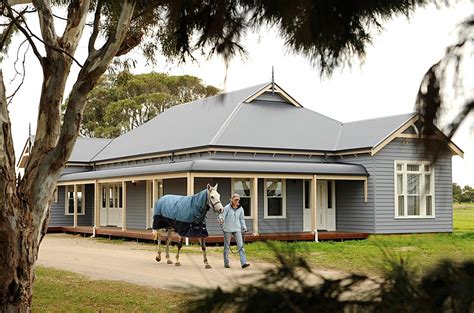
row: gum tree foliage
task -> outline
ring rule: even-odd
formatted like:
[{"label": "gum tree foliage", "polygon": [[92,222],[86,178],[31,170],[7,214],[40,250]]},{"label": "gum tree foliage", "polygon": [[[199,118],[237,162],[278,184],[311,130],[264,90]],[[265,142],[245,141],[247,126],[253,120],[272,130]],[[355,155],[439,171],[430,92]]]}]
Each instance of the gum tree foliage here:
[{"label": "gum tree foliage", "polygon": [[[330,0],[326,1],[220,0],[195,1],[149,0],[0,0],[1,21],[0,50],[8,54],[16,53],[7,49],[12,35],[23,37],[42,68],[43,77],[40,94],[36,97],[39,111],[34,143],[23,177],[17,179],[15,172],[15,160],[8,109],[8,95],[3,83],[3,76],[0,71],[0,306],[1,312],[30,311],[34,268],[40,245],[48,224],[51,201],[57,180],[71,153],[78,135],[88,95],[115,58],[124,56],[134,48],[140,48],[152,62],[157,52],[171,60],[188,61],[193,59],[193,54],[220,55],[227,60],[236,55],[245,54],[245,48],[240,44],[244,35],[262,25],[274,25],[285,41],[286,48],[306,56],[325,74],[330,74],[334,69],[351,62],[354,57],[363,58],[367,45],[371,43],[372,34],[380,30],[383,21],[400,14],[408,15],[419,6],[434,2],[426,0]],[[65,94],[65,86],[72,66],[81,67],[77,77],[71,77],[72,87],[68,95]],[[75,56],[79,41],[83,36],[87,44],[87,55],[79,60]],[[34,31],[28,23],[32,14],[39,20],[39,31]],[[65,113],[61,115],[61,106],[66,98]],[[60,28],[54,21],[60,19],[65,26]],[[23,7],[17,3],[28,3]]]},{"label": "gum tree foliage", "polygon": [[161,73],[153,73],[134,75],[126,71],[115,74],[104,75],[88,96],[80,131],[82,135],[89,137],[114,138],[139,126],[171,107],[175,105],[188,102],[202,98],[216,95],[219,91],[216,87],[203,85],[199,78],[187,75],[173,76]]}]

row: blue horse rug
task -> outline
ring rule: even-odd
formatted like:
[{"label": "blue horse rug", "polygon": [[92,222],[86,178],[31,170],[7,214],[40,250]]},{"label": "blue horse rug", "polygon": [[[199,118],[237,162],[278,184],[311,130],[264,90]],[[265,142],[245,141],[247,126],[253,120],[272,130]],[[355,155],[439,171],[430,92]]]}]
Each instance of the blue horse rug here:
[{"label": "blue horse rug", "polygon": [[158,229],[173,228],[180,236],[187,237],[208,237],[205,221],[206,214],[209,208],[207,202],[207,190],[204,190],[192,196],[188,196],[166,195],[160,198],[154,205],[154,212],[153,229],[158,230]]}]

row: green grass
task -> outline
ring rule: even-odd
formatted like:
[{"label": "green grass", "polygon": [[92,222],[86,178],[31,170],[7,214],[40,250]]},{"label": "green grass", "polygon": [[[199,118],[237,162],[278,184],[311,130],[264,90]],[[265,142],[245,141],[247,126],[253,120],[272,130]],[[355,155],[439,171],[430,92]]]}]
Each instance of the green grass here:
[{"label": "green grass", "polygon": [[37,267],[36,272],[37,279],[34,285],[32,311],[35,312],[180,312],[184,301],[184,294],[176,292],[145,287],[127,283],[115,281],[90,280],[80,275],[69,272],[49,268]]},{"label": "green grass", "polygon": [[[445,258],[449,258],[459,261],[470,259],[474,259],[474,205],[468,205],[454,211],[454,229],[453,233],[395,235],[372,235],[366,240],[337,242],[333,241],[313,242],[295,242],[291,243],[273,242],[278,246],[290,247],[303,256],[315,267],[343,271],[348,271],[372,275],[381,274],[385,260],[384,252],[396,258],[403,257],[408,259],[420,273]],[[275,258],[272,250],[267,244],[260,242],[246,244],[245,248],[247,256],[250,261],[263,261],[274,262]],[[223,247],[209,247],[210,253],[221,253]],[[199,252],[196,247],[185,247],[182,251],[190,250],[194,252]]]}]

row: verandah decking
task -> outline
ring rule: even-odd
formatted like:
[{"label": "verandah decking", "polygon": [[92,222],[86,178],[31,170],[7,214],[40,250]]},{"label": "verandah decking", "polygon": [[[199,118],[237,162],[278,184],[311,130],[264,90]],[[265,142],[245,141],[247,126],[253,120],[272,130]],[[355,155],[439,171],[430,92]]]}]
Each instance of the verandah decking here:
[{"label": "verandah decking", "polygon": [[[127,238],[139,240],[152,240],[151,230],[142,230],[136,229],[122,230],[121,228],[111,227],[101,227],[95,230],[96,236],[103,236],[111,238]],[[248,233],[245,237],[246,242],[273,240],[288,241],[314,241],[314,235],[309,232],[303,232],[299,233],[286,233],[260,234],[257,236]],[[343,240],[366,239],[370,235],[367,233],[349,232],[329,231],[318,232],[318,240]],[[84,226],[74,227],[48,227],[48,233],[65,233],[91,235],[93,234],[93,227],[89,226]],[[206,243],[223,243],[223,235],[211,235],[206,239]],[[179,236],[173,235],[172,242],[177,242]],[[190,242],[197,242],[197,240],[190,238]]]}]

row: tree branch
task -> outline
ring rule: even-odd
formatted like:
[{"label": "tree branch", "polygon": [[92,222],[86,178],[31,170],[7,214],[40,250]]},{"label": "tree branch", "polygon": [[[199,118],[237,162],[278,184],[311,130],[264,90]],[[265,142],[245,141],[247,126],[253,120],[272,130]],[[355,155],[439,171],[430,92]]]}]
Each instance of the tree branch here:
[{"label": "tree branch", "polygon": [[101,10],[104,2],[104,0],[99,0],[97,4],[96,10],[94,16],[93,26],[93,30],[90,38],[89,39],[88,48],[89,54],[95,51],[95,43],[99,33],[100,19]]},{"label": "tree branch", "polygon": [[[7,4],[4,3],[7,10],[7,17],[9,17],[18,29],[23,33],[25,37],[28,41],[32,48],[35,55],[39,61],[42,66],[44,61],[43,57],[39,52],[34,42],[31,37],[33,36],[18,22],[18,19],[22,16],[20,15],[19,17],[15,17],[13,13],[13,9]],[[27,27],[27,25],[25,22],[25,26]]]},{"label": "tree branch", "polygon": [[45,0],[32,0],[33,5],[37,8],[38,12],[38,17],[40,25],[41,32],[43,40],[42,41],[45,45],[45,49],[48,56],[50,56],[55,52],[53,48],[59,48],[58,41],[54,25],[54,18],[52,14],[50,5],[49,1]]},{"label": "tree branch", "polygon": [[69,4],[68,11],[67,24],[64,31],[62,38],[60,39],[61,45],[64,49],[70,53],[74,53],[76,49],[83,32],[84,26],[86,23],[87,13],[89,9],[90,5],[90,0],[74,0]]},{"label": "tree branch", "polygon": [[125,0],[114,33],[110,35],[107,41],[99,51],[94,51],[89,54],[84,66],[81,70],[70,94],[58,143],[55,148],[52,157],[53,162],[50,168],[52,172],[58,171],[63,166],[70,156],[79,133],[80,125],[87,96],[105,71],[120,47],[127,33],[134,10],[136,0]]}]

